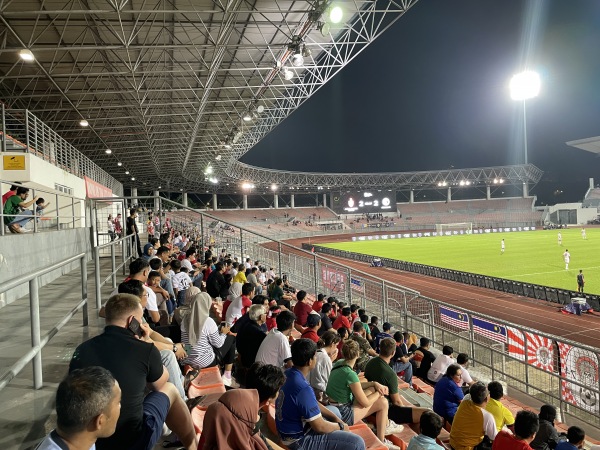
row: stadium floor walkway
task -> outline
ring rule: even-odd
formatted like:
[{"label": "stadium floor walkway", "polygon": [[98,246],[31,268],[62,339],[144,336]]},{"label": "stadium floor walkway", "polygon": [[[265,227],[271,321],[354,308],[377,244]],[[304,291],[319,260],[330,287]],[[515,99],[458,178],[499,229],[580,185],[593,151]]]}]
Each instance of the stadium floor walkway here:
[{"label": "stadium floor walkway", "polygon": [[[28,364],[0,393],[0,448],[23,450],[33,448],[41,438],[54,428],[55,418],[53,411],[55,394],[59,383],[66,374],[71,356],[77,345],[101,332],[104,326],[104,320],[97,317],[95,305],[94,277],[94,266],[91,262],[87,264],[88,276],[88,307],[89,325],[84,327],[81,311],[75,314],[71,319],[42,350],[43,372],[43,387],[38,390],[33,390],[33,379],[32,364]],[[29,305],[29,297],[24,297],[0,309],[3,320],[2,333],[0,337],[0,372],[4,373],[18,358],[31,348]],[[42,337],[48,331],[81,300],[80,272],[78,268],[40,289],[40,308]],[[101,263],[103,276],[109,273],[110,259],[102,258]],[[112,288],[109,283],[103,290],[103,297],[111,292]]]}]

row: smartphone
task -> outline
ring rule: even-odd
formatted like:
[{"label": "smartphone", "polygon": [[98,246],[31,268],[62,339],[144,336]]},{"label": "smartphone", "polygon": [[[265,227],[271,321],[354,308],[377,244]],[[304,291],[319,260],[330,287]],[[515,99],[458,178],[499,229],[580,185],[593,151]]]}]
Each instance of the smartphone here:
[{"label": "smartphone", "polygon": [[133,317],[128,327],[128,329],[134,333],[137,336],[141,338],[143,335],[140,322],[134,317]]},{"label": "smartphone", "polygon": [[224,321],[223,320],[220,324],[220,327],[223,328],[227,326],[227,323]]}]

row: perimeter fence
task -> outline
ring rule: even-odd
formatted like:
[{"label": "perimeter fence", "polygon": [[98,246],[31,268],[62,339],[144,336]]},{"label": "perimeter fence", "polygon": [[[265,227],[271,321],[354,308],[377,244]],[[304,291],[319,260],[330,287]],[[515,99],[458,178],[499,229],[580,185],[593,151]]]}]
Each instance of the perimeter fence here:
[{"label": "perimeter fence", "polygon": [[249,258],[286,276],[293,286],[314,295],[322,293],[348,303],[357,303],[370,314],[392,323],[397,328],[430,338],[434,346],[452,345],[455,351],[469,354],[472,362],[479,372],[491,379],[504,381],[512,388],[558,408],[564,416],[571,415],[595,427],[600,426],[599,405],[600,394],[599,365],[599,349],[451,305],[440,300],[426,297],[414,290],[382,279],[325,257],[226,222],[206,213],[195,211],[180,204],[158,197],[137,197],[133,199],[98,199],[93,202],[96,242],[106,241],[106,234],[101,225],[107,221],[103,214],[114,213],[115,209],[106,205],[108,201],[123,205],[118,208],[124,211],[126,206],[136,205],[140,213],[138,224],[141,239],[145,243],[146,227],[152,221],[152,230],[161,229],[167,223],[201,247],[212,245],[216,255],[223,249],[239,260]]}]

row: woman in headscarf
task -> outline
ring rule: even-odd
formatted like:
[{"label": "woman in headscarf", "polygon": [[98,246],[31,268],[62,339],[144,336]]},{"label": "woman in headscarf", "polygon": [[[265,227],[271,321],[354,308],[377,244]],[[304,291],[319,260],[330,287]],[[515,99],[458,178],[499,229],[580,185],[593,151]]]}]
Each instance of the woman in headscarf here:
[{"label": "woman in headscarf", "polygon": [[190,286],[185,292],[184,301],[183,305],[174,310],[173,319],[181,328],[183,317],[191,312],[191,303],[193,297],[201,292],[199,288],[195,286]]},{"label": "woman in headscarf", "polygon": [[228,391],[221,396],[218,401],[210,405],[207,410],[204,418],[202,435],[198,448],[205,450],[267,450],[268,448],[258,432],[257,423],[259,419],[259,396],[256,389],[236,389]]},{"label": "woman in headscarf", "polygon": [[228,294],[227,298],[223,304],[222,311],[222,318],[221,320],[225,321],[226,313],[228,308],[233,301],[242,295],[242,283],[234,282],[229,288]]},{"label": "woman in headscarf", "polygon": [[184,314],[181,325],[182,339],[187,339],[192,348],[188,355],[182,362],[198,369],[219,365],[224,369],[223,380],[226,385],[231,385],[231,371],[235,356],[235,336],[230,334],[230,329],[222,324],[218,326],[214,319],[210,317],[212,304],[212,300],[209,294],[205,292],[199,292],[191,298],[190,311]]}]

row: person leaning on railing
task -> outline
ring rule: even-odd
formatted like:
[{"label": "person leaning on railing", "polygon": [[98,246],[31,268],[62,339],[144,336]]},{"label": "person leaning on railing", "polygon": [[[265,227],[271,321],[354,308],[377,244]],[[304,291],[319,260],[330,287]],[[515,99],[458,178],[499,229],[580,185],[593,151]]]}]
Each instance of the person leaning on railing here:
[{"label": "person leaning on railing", "polygon": [[31,201],[25,201],[29,194],[29,189],[25,187],[18,187],[15,195],[9,197],[4,206],[3,212],[4,214],[4,224],[7,225],[11,233],[17,234],[29,231],[23,228],[29,221],[33,219],[33,211],[26,209],[39,199],[36,195]]}]

